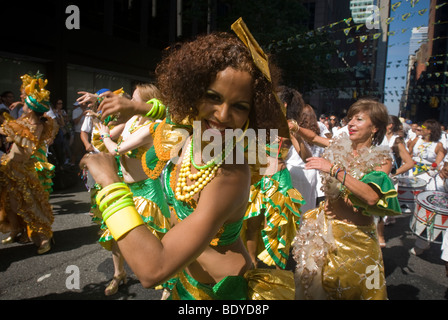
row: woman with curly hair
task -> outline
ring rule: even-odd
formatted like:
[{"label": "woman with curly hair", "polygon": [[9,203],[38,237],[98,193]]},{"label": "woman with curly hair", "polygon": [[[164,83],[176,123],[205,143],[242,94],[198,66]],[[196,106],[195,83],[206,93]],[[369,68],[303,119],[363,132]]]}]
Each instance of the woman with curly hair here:
[{"label": "woman with curly hair", "polygon": [[[103,218],[114,236],[126,261],[145,287],[153,287],[172,278],[177,279],[171,294],[171,299],[225,299],[272,298],[283,299],[293,297],[293,278],[291,272],[253,270],[252,261],[240,237],[240,233],[248,201],[251,181],[251,171],[246,159],[241,164],[235,161],[236,154],[232,140],[225,139],[223,143],[231,144],[220,153],[214,154],[210,162],[203,161],[198,154],[213,144],[223,146],[222,142],[227,128],[240,133],[244,130],[277,129],[280,136],[288,137],[289,130],[275,93],[275,87],[264,55],[244,27],[239,32],[240,39],[228,33],[213,33],[179,45],[168,51],[156,69],[157,86],[161,92],[163,103],[167,106],[173,130],[166,132],[167,137],[173,135],[179,125],[200,125],[201,130],[212,133],[217,142],[199,141],[189,136],[182,140],[183,148],[176,164],[174,160],[168,166],[164,175],[165,192],[171,206],[174,226],[160,240],[145,228],[134,207],[126,196],[127,189],[119,183],[113,159],[104,154],[94,155],[83,159],[82,164],[87,166],[97,182],[103,186],[103,193],[99,195],[100,207],[104,208]],[[107,94],[100,107],[104,117],[117,112],[124,116],[147,113],[152,104],[138,104]],[[277,289],[266,284],[261,287],[269,289],[263,294],[253,279],[270,280],[277,282]],[[156,152],[170,152],[159,145]],[[246,45],[255,49],[251,52]]]},{"label": "woman with curly hair", "polygon": [[10,236],[2,241],[3,245],[17,241],[27,242],[29,237],[38,247],[38,254],[47,253],[51,248],[51,241],[53,234],[51,226],[54,220],[52,208],[49,202],[49,196],[51,189],[51,170],[47,165],[51,166],[46,160],[46,143],[53,140],[57,131],[54,121],[43,114],[49,110],[49,92],[45,88],[47,80],[43,80],[42,75],[31,76],[26,74],[22,78],[22,99],[24,115],[18,119],[8,119],[3,123],[0,133],[6,135],[12,143],[10,151],[1,158],[0,175],[0,232],[10,232]]}]

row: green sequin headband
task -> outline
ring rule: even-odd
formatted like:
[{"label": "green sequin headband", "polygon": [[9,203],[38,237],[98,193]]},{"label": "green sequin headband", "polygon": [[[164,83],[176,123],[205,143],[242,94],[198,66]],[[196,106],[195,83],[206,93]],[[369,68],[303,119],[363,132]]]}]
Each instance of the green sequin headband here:
[{"label": "green sequin headband", "polygon": [[25,100],[26,105],[31,109],[36,112],[43,113],[49,111],[49,106],[47,101],[38,102],[37,99],[36,99],[31,96],[27,96]]}]

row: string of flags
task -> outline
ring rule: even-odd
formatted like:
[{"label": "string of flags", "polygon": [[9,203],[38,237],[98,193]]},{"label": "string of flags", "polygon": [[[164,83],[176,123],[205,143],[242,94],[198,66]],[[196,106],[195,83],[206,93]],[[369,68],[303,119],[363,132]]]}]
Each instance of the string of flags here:
[{"label": "string of flags", "polygon": [[[292,36],[286,40],[273,41],[266,47],[269,51],[274,50],[276,51],[285,49],[287,50],[294,46],[294,43],[302,39],[309,40],[318,35],[327,34],[333,34],[339,32],[343,32],[347,38],[344,40],[348,44],[355,43],[357,39],[361,44],[369,40],[378,40],[383,34],[382,30],[375,32],[369,31],[368,34],[356,35],[351,35],[352,31],[356,33],[360,31],[365,25],[364,23],[352,25],[353,19],[350,17],[315,29],[304,33]],[[397,17],[390,17],[386,20],[386,24],[389,25],[394,21],[400,19],[401,21],[405,21],[417,14],[422,16],[429,10],[426,8],[413,12],[409,12]],[[410,28],[402,28],[399,30],[391,30],[386,33],[388,37],[406,33]],[[327,45],[329,41],[323,41],[318,43],[311,43],[306,45],[311,49],[321,46]],[[392,11],[394,11],[403,3],[400,1],[391,6]],[[338,47],[342,42],[342,40],[337,39],[332,42]],[[439,21],[434,22],[434,25],[447,24],[448,21]],[[430,40],[436,41],[437,40],[445,39],[448,37],[434,37]],[[436,6],[435,9],[437,10],[447,4],[446,2]],[[305,44],[297,44],[297,48],[304,48]],[[417,30],[427,25],[416,26]],[[418,1],[410,4],[414,8]],[[410,42],[405,42],[400,45],[406,45]],[[391,47],[400,44],[393,44],[388,46]],[[334,28],[339,25],[339,29]]]},{"label": "string of flags", "polygon": [[[268,45],[267,50],[272,51],[290,50],[295,47],[300,49],[304,48],[317,49],[330,45],[334,45],[340,48],[340,44],[356,44],[378,39],[383,36],[391,37],[401,35],[413,29],[408,27],[385,31],[365,28],[365,24],[355,24],[352,18],[350,17],[310,31],[292,36],[286,40],[274,41]],[[360,95],[384,95],[385,101],[400,101],[404,90],[404,85],[399,88],[388,86],[385,91],[369,88],[371,80],[359,80],[339,89],[347,94]],[[448,102],[448,98],[439,92],[443,88],[448,87],[448,84],[432,84],[423,86],[409,87],[408,102],[413,103],[421,101],[428,102],[432,107],[436,107],[440,102]],[[316,54],[315,60],[331,60],[335,55],[339,58],[352,57],[360,53],[367,55],[371,52],[366,46],[362,51],[358,49],[342,51],[338,50],[334,53]],[[428,13],[428,7],[414,12],[408,12],[394,16],[390,16],[385,22],[388,27],[393,22],[404,22],[417,15],[422,16]],[[370,63],[350,66],[346,62],[346,67],[328,69],[331,73],[357,72],[370,72],[374,66]],[[426,62],[426,66],[448,64],[447,54],[432,57]],[[397,68],[409,65],[409,60],[388,61],[386,68]],[[448,77],[448,71],[443,72],[427,72],[423,75],[429,79],[436,80],[443,76]],[[399,1],[391,5],[391,11],[395,13],[404,1]],[[387,80],[396,79],[405,80],[406,76],[398,75],[386,78]],[[434,37],[430,39],[425,39],[419,42],[425,42],[429,40],[435,41],[448,38],[448,37]],[[419,0],[406,1],[413,8],[421,1]],[[388,47],[404,45],[409,45],[409,40],[408,42],[388,44]],[[329,35],[331,39],[319,40],[321,35]],[[447,24],[448,22],[438,20],[433,25]],[[446,2],[434,7],[436,11],[448,3]],[[416,26],[418,30],[426,25]],[[324,90],[319,94],[327,95]],[[344,34],[341,38],[340,33]]]}]

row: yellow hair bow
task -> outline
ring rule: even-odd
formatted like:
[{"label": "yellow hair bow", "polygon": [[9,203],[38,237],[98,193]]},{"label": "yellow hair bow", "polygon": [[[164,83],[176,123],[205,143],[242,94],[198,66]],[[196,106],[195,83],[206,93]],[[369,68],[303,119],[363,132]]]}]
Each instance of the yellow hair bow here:
[{"label": "yellow hair bow", "polygon": [[246,46],[250,51],[253,59],[256,65],[269,81],[271,81],[271,76],[270,74],[268,58],[261,48],[258,43],[252,35],[241,17],[232,24],[231,28],[240,39]]}]

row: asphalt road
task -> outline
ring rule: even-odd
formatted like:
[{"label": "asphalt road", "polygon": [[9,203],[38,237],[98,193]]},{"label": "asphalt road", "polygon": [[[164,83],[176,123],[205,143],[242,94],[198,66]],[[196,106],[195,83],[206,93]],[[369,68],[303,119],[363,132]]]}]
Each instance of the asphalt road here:
[{"label": "asphalt road", "polygon": [[[84,186],[80,182],[77,186],[61,191],[54,192],[51,196],[51,202],[54,207],[55,221],[53,225],[55,243],[51,251],[43,255],[37,255],[35,246],[31,244],[20,244],[0,245],[0,300],[142,300],[161,300],[161,290],[144,289],[130,269],[126,266],[128,274],[128,284],[121,287],[115,296],[104,297],[104,290],[113,275],[113,267],[111,253],[102,248],[97,242],[99,235],[99,226],[93,223],[89,214],[90,197]],[[440,258],[440,245],[433,244],[429,250],[419,257],[414,256],[408,253],[414,242],[415,238],[409,228],[410,213],[397,218],[394,225],[386,227],[387,247],[383,249],[389,300],[448,300],[448,279],[445,275],[444,263]],[[2,239],[8,236],[3,234]]]}]

